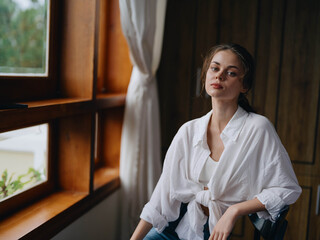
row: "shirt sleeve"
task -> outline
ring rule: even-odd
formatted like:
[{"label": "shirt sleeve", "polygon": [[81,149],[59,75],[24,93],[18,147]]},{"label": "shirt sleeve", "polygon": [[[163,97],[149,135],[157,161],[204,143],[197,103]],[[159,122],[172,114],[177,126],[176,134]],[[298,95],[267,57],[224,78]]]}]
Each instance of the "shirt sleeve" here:
[{"label": "shirt sleeve", "polygon": [[173,196],[172,191],[172,181],[174,181],[178,176],[171,171],[177,167],[173,166],[176,165],[183,160],[183,140],[181,128],[174,138],[168,150],[164,161],[163,170],[160,178],[157,184],[149,202],[145,205],[141,214],[140,218],[152,224],[155,229],[159,232],[162,232],[168,224],[168,222],[174,221],[179,217],[180,211],[181,202],[176,200]]},{"label": "shirt sleeve", "polygon": [[301,188],[299,185],[291,163],[290,159],[277,134],[271,123],[267,121],[264,125],[263,133],[259,137],[261,141],[260,143],[261,155],[261,161],[263,161],[263,174],[261,174],[259,181],[261,192],[256,196],[261,203],[265,205],[266,211],[258,213],[258,216],[274,221],[282,208],[286,205],[292,204],[297,200],[301,193]]}]

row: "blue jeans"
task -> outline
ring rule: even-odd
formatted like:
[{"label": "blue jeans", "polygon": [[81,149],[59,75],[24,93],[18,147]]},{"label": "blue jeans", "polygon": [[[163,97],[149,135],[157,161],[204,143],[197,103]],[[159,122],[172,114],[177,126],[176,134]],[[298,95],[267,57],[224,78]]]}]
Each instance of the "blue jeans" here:
[{"label": "blue jeans", "polygon": [[[162,233],[158,233],[153,227],[145,237],[144,240],[179,240],[179,238],[175,230],[180,221],[186,212],[187,210],[187,204],[182,203],[181,205],[179,218],[175,221],[174,222],[170,222],[168,227],[166,227]],[[204,226],[203,234],[204,232],[204,240],[205,240],[209,239],[210,235],[208,223],[208,220]]]}]

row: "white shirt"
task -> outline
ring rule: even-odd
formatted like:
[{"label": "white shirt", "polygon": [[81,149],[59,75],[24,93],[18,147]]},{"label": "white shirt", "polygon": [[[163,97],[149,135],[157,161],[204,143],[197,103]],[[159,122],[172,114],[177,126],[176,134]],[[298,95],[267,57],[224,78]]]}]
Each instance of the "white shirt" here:
[{"label": "white shirt", "polygon": [[177,226],[176,231],[180,239],[186,239],[199,240],[203,238],[203,227],[207,220],[199,204],[209,207],[209,226],[210,232],[223,214],[230,205],[257,197],[261,203],[265,205],[267,211],[259,212],[258,215],[263,218],[274,219],[281,208],[295,202],[301,194],[301,190],[291,164],[289,157],[280,140],[272,124],[263,116],[252,113],[248,113],[239,106],[236,112],[223,131],[220,136],[224,146],[224,150],[221,156],[215,173],[208,183],[208,190],[203,190],[203,184],[199,181],[200,175],[210,152],[207,142],[207,128],[212,111],[201,118],[187,122],[180,128],[173,140],[167,152],[161,176],[149,202],[145,206],[140,217],[154,226],[158,232],[162,232],[169,222],[176,220],[179,216],[181,203],[189,203],[187,211]]}]

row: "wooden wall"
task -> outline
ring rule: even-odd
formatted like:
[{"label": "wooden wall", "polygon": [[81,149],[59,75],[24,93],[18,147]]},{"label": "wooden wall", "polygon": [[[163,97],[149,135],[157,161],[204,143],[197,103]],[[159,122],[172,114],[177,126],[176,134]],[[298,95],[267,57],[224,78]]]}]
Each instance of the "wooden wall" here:
[{"label": "wooden wall", "polygon": [[[199,91],[199,84],[198,77],[202,62],[202,57],[209,48],[218,43],[229,42],[236,42],[246,47],[255,58],[257,67],[255,84],[250,96],[250,100],[258,112],[268,117],[274,124],[280,137],[290,156],[300,184],[303,188],[303,192],[297,203],[292,206],[288,216],[289,224],[285,239],[320,239],[320,217],[316,214],[317,190],[320,183],[320,141],[319,120],[320,44],[320,1],[314,0],[241,0],[168,0],[162,58],[158,73],[162,135],[162,148],[164,154],[177,130],[186,121],[201,116],[210,109],[210,99],[198,97]],[[247,219],[240,219],[234,231],[234,239],[251,239],[252,229]]]}]

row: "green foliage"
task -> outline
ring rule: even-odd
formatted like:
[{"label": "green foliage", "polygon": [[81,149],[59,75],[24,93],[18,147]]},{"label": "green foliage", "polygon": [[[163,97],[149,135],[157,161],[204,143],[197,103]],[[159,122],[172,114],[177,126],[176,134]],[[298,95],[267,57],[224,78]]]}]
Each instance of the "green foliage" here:
[{"label": "green foliage", "polygon": [[12,0],[0,0],[0,72],[12,72],[13,68],[15,73],[30,71],[29,68],[33,72],[44,72],[45,68],[46,57],[47,25],[46,26],[47,18],[47,0],[43,6],[36,0],[32,0],[32,4],[30,8],[22,9]]},{"label": "green foliage", "polygon": [[[4,170],[1,177],[0,184],[0,200],[9,196],[16,192],[16,191],[21,190],[25,187],[24,186],[30,183],[36,183],[41,181],[42,180],[41,175],[41,173],[33,168],[29,168],[28,172],[24,174],[18,176],[17,179],[13,180],[14,174],[15,173],[11,174],[10,178],[8,180],[8,174],[7,170]],[[22,180],[25,179],[27,180]]]}]

